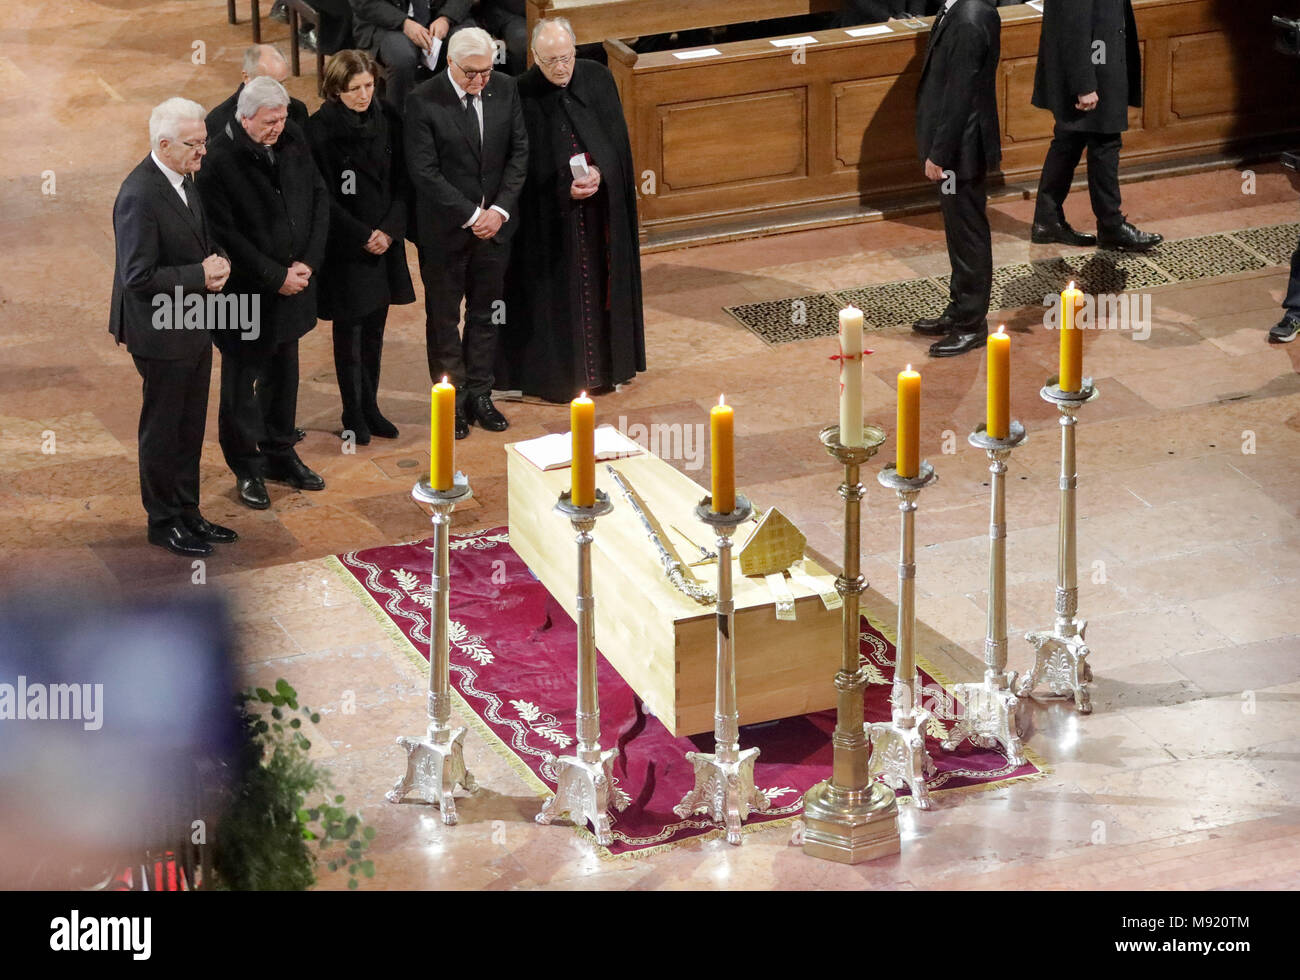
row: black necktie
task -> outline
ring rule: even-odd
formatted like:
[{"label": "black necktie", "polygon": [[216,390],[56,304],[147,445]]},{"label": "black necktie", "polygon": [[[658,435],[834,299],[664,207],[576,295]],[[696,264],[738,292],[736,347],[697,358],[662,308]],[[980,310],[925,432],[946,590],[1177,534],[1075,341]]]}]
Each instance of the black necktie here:
[{"label": "black necktie", "polygon": [[195,180],[192,175],[186,175],[183,180],[183,186],[186,202],[189,209],[196,219],[201,222],[201,214],[198,203],[198,194]]},{"label": "black necktie", "polygon": [[465,101],[467,123],[471,138],[472,143],[477,152],[481,147],[481,134],[477,114],[475,110],[475,96],[471,94],[467,94]]}]

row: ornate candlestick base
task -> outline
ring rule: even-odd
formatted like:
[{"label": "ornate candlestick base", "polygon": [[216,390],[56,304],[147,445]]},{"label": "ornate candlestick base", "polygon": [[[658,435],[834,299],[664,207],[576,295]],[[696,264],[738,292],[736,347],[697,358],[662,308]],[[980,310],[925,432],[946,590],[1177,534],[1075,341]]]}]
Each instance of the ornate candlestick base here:
[{"label": "ornate candlestick base", "polygon": [[578,614],[578,691],[577,724],[578,746],[576,756],[556,757],[548,753],[544,758],[556,771],[557,785],[555,794],[547,800],[535,818],[537,823],[545,825],[566,814],[577,824],[589,823],[599,845],[608,846],[612,841],[609,808],[612,798],[618,810],[624,805],[614,790],[613,760],[617,752],[613,749],[602,751],[599,744],[600,727],[594,618],[590,548],[596,519],[612,511],[612,504],[604,492],[597,490],[593,507],[574,506],[568,491],[561,494],[555,510],[569,519],[575,531],[578,548],[578,588],[576,605]]},{"label": "ornate candlestick base", "polygon": [[722,514],[711,511],[712,497],[705,497],[696,508],[696,517],[712,527],[716,536],[718,578],[717,599],[717,643],[715,693],[715,751],[711,753],[688,752],[686,757],[694,766],[695,784],[673,811],[684,819],[699,810],[706,810],[712,820],[725,826],[727,843],[738,845],[743,842],[741,826],[752,810],[766,811],[771,801],[755,786],[753,770],[760,749],[750,748],[742,751],[739,746],[738,713],[735,685],[734,630],[734,607],[732,581],[731,539],[735,528],[749,519],[753,509],[747,497],[736,495],[735,508],[729,513]]},{"label": "ornate candlestick base", "polygon": [[1087,685],[1093,680],[1090,665],[1085,661],[1090,651],[1085,642],[1086,620],[1077,617],[1076,499],[1077,477],[1075,434],[1078,409],[1098,395],[1091,378],[1084,378],[1078,392],[1062,391],[1056,377],[1052,377],[1039,393],[1041,398],[1059,407],[1061,434],[1060,507],[1058,545],[1058,572],[1055,599],[1055,623],[1051,629],[1029,632],[1025,637],[1035,648],[1035,662],[1018,689],[1019,697],[1029,697],[1041,676],[1045,680],[1052,695],[1072,697],[1080,713],[1087,714],[1093,710]]},{"label": "ornate candlestick base", "polygon": [[1011,421],[1007,438],[996,439],[988,435],[983,424],[968,438],[971,445],[984,449],[990,460],[992,495],[990,531],[990,569],[984,682],[954,685],[954,695],[962,707],[948,738],[942,743],[945,750],[952,751],[966,738],[985,749],[1000,746],[1013,766],[1024,765],[1024,758],[1017,718],[1020,702],[1014,691],[1015,672],[1007,672],[1005,513],[1005,475],[1010,452],[1027,437],[1020,422]]},{"label": "ornate candlestick base", "polygon": [[869,776],[871,746],[864,720],[864,694],[868,679],[860,664],[860,596],[867,586],[860,572],[860,505],[865,492],[859,478],[861,465],[873,457],[885,439],[885,432],[876,425],[864,425],[862,447],[847,447],[839,442],[839,425],[824,428],[819,435],[828,452],[843,464],[846,473],[838,491],[845,502],[845,532],[843,572],[836,580],[836,589],[842,598],[842,664],[833,681],[838,692],[836,727],[832,738],[833,756],[831,779],[818,783],[804,795],[804,852],[812,857],[853,864],[900,852],[897,805],[892,789]]},{"label": "ornate candlestick base", "polygon": [[899,500],[900,520],[899,601],[895,671],[891,695],[892,721],[869,724],[871,747],[869,773],[872,778],[880,777],[895,790],[907,786],[917,807],[929,810],[932,806],[925,780],[934,774],[935,766],[925,746],[925,732],[932,719],[930,712],[922,707],[914,651],[915,597],[914,518],[920,491],[938,479],[930,463],[922,461],[916,478],[900,477],[893,463],[877,474],[879,484],[896,491]]},{"label": "ornate candlestick base", "polygon": [[434,490],[425,476],[413,488],[412,495],[417,501],[431,506],[435,543],[434,571],[432,577],[433,607],[431,611],[430,674],[427,707],[429,722],[425,736],[399,736],[397,742],[407,753],[406,773],[385,796],[388,801],[396,803],[410,796],[439,806],[444,825],[457,824],[454,790],[458,784],[471,793],[478,788],[462,757],[465,728],[450,729],[451,697],[449,683],[449,534],[450,516],[457,503],[472,497],[466,477],[457,472],[451,489],[444,491]]}]

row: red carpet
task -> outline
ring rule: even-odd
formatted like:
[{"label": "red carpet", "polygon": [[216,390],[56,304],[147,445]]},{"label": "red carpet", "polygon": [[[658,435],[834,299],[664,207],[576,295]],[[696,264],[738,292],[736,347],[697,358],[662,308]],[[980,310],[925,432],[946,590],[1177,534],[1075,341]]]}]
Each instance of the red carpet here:
[{"label": "red carpet", "polygon": [[[509,546],[505,527],[451,538],[451,626],[450,681],[464,708],[481,722],[473,729],[507,757],[540,795],[553,789],[556,781],[544,754],[571,755],[575,741],[576,669],[576,626]],[[619,748],[614,773],[630,805],[613,815],[612,856],[642,851],[722,833],[704,816],[681,820],[671,811],[693,784],[693,769],[684,757],[687,751],[713,751],[712,734],[675,738],[646,710],[637,696],[602,656],[598,669],[603,748]],[[772,801],[770,810],[750,817],[746,830],[799,816],[803,792],[830,775],[834,710],[742,727],[741,746],[761,748],[755,771],[756,783]],[[337,556],[345,572],[422,657],[428,657],[432,538],[423,542],[364,550]],[[932,737],[928,745],[938,771],[928,784],[934,794],[984,788],[1042,773],[1032,762],[1013,770],[1002,755],[966,744],[948,755]],[[862,618],[861,655],[879,672],[865,694],[867,721],[888,720],[894,646],[866,617]],[[953,717],[951,696],[923,669],[920,681],[936,692],[933,708],[939,716]],[[594,842],[588,829],[579,831]]]}]

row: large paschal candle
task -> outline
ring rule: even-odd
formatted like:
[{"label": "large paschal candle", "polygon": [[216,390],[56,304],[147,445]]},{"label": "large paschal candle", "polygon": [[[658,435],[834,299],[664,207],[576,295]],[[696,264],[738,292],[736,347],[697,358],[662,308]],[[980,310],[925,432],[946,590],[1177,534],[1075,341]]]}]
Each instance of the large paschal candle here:
[{"label": "large paschal candle", "polygon": [[571,402],[571,503],[578,507],[593,507],[595,502],[594,402],[583,393]]},{"label": "large paschal candle", "polygon": [[725,404],[724,399],[720,394],[718,405],[712,407],[710,414],[711,442],[712,512],[717,513],[730,513],[735,510],[734,445],[734,408]]},{"label": "large paschal candle", "polygon": [[863,446],[862,399],[863,322],[863,313],[852,305],[840,311],[839,316],[840,372],[839,441],[841,445],[852,447]]},{"label": "large paschal candle", "polygon": [[898,376],[896,471],[899,476],[910,479],[917,477],[919,470],[919,424],[921,377],[909,364]]}]

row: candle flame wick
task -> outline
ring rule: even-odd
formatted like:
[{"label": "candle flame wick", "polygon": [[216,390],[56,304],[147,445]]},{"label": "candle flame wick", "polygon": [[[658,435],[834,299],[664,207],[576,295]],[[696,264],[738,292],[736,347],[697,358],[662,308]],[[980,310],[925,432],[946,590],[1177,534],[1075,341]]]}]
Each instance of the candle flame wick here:
[{"label": "candle flame wick", "polygon": [[906,366],[906,371],[909,371],[908,372],[912,371],[912,366],[909,362]]},{"label": "candle flame wick", "polygon": [[1071,281],[1068,286],[1067,291],[1073,291],[1076,289],[1076,285],[1075,281]]},{"label": "candle flame wick", "polygon": [[1003,324],[998,326],[997,332],[999,335],[1004,334],[1005,330],[1005,325]]},{"label": "candle flame wick", "polygon": [[724,396],[725,395],[720,394],[719,399],[719,406],[721,406],[725,405]]},{"label": "candle flame wick", "polygon": [[586,390],[582,391],[579,397],[581,399],[585,399],[587,396]]},{"label": "candle flame wick", "polygon": [[448,376],[444,374],[443,378],[441,383],[445,385],[449,383],[448,378]]}]

